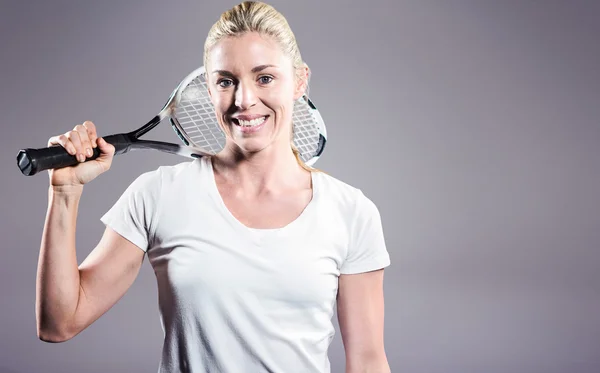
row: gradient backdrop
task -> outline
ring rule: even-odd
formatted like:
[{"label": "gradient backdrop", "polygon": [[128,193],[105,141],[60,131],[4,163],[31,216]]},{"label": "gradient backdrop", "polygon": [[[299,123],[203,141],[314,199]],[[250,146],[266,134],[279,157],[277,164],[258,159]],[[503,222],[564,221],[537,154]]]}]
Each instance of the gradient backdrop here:
[{"label": "gradient backdrop", "polygon": [[[386,348],[393,373],[600,373],[600,1],[355,1],[271,1],[288,18],[313,74],[310,91],[328,124],[329,140],[326,152],[317,165],[338,178],[360,188],[379,206],[392,263],[386,272]],[[64,344],[46,344],[36,339],[34,305],[37,258],[47,201],[47,175],[21,176],[15,160],[19,148],[43,146],[49,137],[66,131],[85,120],[94,120],[102,135],[132,129],[156,114],[179,79],[202,63],[202,45],[211,25],[234,1],[148,1],[2,0],[0,11],[1,192],[0,315],[0,373],[126,372],[155,372],[162,346],[154,273],[147,261],[132,288],[116,306],[76,338]],[[104,229],[99,219],[137,175],[162,165],[178,163],[184,159],[154,152],[137,152],[117,159],[111,170],[85,188],[78,223],[78,261],[89,253]],[[339,332],[330,349],[333,372],[344,372],[343,349]],[[168,125],[152,136],[177,141]]]}]

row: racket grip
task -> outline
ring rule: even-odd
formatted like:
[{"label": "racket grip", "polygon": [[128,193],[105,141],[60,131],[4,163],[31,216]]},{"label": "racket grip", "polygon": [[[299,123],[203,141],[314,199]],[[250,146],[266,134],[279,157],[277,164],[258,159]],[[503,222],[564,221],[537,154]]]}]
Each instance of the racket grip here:
[{"label": "racket grip", "polygon": [[[24,175],[29,176],[34,175],[45,170],[62,168],[76,165],[80,163],[75,156],[70,154],[60,145],[50,146],[50,147],[34,149],[29,148],[20,150],[17,156],[17,163],[20,170]],[[104,137],[104,140],[115,146],[115,154],[121,154],[127,152],[131,143],[126,134],[118,134]],[[92,149],[94,154],[85,160],[87,161],[96,159],[100,155],[100,151],[97,147]]]}]

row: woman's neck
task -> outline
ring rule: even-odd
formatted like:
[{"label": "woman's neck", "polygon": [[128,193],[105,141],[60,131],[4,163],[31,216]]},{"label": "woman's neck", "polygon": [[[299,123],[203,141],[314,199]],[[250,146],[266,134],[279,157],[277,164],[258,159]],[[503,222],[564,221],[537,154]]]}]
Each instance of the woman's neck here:
[{"label": "woman's neck", "polygon": [[217,155],[212,157],[212,165],[218,182],[233,185],[244,191],[247,195],[258,195],[266,192],[273,193],[281,192],[289,189],[310,188],[310,172],[300,166],[288,143],[283,146],[272,146],[254,154],[246,154],[228,149]]}]

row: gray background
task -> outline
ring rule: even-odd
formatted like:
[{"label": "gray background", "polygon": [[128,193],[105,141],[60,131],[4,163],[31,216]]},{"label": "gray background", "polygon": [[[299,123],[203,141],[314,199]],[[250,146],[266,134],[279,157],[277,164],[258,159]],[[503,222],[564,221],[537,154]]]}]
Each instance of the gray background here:
[{"label": "gray background", "polygon": [[[600,372],[600,149],[600,6],[595,1],[364,1],[272,1],[289,20],[313,73],[310,92],[327,122],[330,142],[317,166],[364,191],[380,208],[392,265],[386,272],[386,347],[392,371],[408,373],[584,373]],[[2,132],[0,152],[1,181],[0,372],[156,372],[162,344],[154,274],[147,261],[132,288],[116,306],[76,338],[64,344],[46,344],[36,339],[34,307],[37,256],[47,201],[47,175],[21,176],[14,161],[19,148],[43,146],[51,135],[61,133],[88,119],[96,122],[102,135],[129,130],[148,120],[160,108],[179,79],[202,63],[202,46],[209,27],[234,1],[3,1],[0,10],[0,96]],[[86,187],[78,221],[78,260],[88,255],[104,229],[99,219],[137,175],[162,165],[178,163],[184,159],[155,152],[137,152],[117,159],[110,171]],[[343,350],[339,333],[330,350],[333,372],[344,372]],[[177,140],[166,125],[152,137]]]}]

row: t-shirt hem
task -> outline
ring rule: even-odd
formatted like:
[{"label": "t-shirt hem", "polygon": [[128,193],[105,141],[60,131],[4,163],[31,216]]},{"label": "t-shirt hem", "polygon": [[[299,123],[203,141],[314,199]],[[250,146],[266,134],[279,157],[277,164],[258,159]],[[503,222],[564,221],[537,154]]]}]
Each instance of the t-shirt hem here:
[{"label": "t-shirt hem", "polygon": [[130,231],[125,228],[121,226],[118,226],[112,223],[109,218],[105,216],[100,219],[102,223],[114,230],[117,233],[135,245],[140,249],[146,253],[147,248],[147,244],[145,239],[140,235],[134,231]]},{"label": "t-shirt hem", "polygon": [[383,256],[379,258],[374,260],[373,260],[368,263],[351,266],[349,266],[341,270],[340,269],[340,274],[355,274],[367,272],[377,270],[388,267],[391,263],[389,256]]}]

